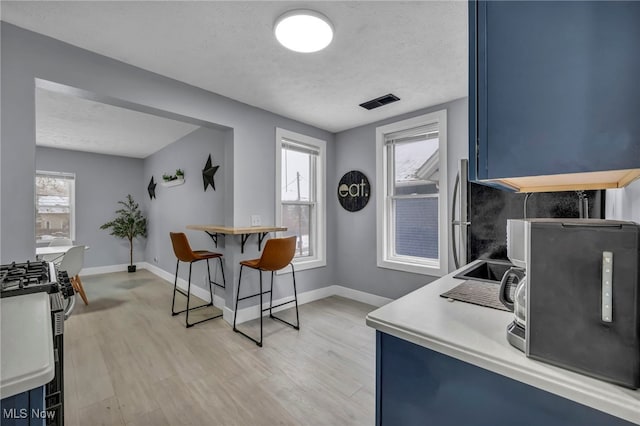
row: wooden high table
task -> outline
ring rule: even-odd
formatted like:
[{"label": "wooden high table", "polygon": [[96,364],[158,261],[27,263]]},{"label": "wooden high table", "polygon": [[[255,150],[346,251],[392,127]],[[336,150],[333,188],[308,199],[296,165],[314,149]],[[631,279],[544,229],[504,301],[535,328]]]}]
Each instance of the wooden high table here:
[{"label": "wooden high table", "polygon": [[271,232],[277,232],[286,231],[288,227],[268,226],[238,227],[232,227],[217,225],[187,225],[186,228],[192,230],[198,230],[206,232],[212,239],[217,247],[219,235],[241,235],[241,253],[244,253],[244,248],[245,244],[251,235],[256,234],[258,235],[258,250],[261,250],[261,245],[265,237]]}]

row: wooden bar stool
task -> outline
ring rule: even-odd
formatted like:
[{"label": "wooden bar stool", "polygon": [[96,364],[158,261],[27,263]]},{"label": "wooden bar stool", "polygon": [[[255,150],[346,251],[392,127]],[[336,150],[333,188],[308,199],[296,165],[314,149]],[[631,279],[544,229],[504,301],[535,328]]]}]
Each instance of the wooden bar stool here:
[{"label": "wooden bar stool", "polygon": [[[192,251],[185,233],[170,233],[173,249],[177,259],[172,304],[172,315],[174,316],[186,311],[185,323],[187,328],[203,322],[221,317],[222,314],[192,323],[189,323],[189,313],[190,311],[206,307],[213,306],[214,297],[213,296],[212,285],[216,285],[225,289],[226,282],[225,278],[222,258],[222,254],[203,250]],[[207,262],[207,268],[211,301],[206,304],[194,307],[190,307],[190,293],[191,281],[192,263],[204,260]],[[177,287],[178,271],[180,261],[189,263],[188,289],[186,293]],[[219,259],[223,282],[224,283],[220,284],[211,280],[209,259]],[[175,312],[175,302],[176,292],[177,292],[187,297],[187,305],[186,309]]]},{"label": "wooden bar stool", "polygon": [[[264,248],[262,255],[259,259],[247,260],[239,262],[241,266],[236,297],[233,330],[248,338],[254,342],[260,347],[262,347],[263,333],[263,323],[262,312],[269,311],[269,316],[274,319],[284,323],[299,331],[299,320],[295,273],[294,267],[291,262],[295,254],[296,236],[284,238],[277,238],[268,240]],[[255,297],[260,297],[260,341],[237,329],[236,322],[239,301]],[[293,300],[273,306],[273,284],[274,272],[282,269],[291,264],[292,271],[294,298]],[[260,292],[239,298],[242,270],[245,266],[259,271]],[[272,314],[272,309],[289,303],[295,303],[296,315],[296,325],[290,323]],[[262,276],[263,271],[271,271],[271,286],[269,291],[263,291]],[[270,293],[270,299],[269,307],[263,309],[263,294]]]}]

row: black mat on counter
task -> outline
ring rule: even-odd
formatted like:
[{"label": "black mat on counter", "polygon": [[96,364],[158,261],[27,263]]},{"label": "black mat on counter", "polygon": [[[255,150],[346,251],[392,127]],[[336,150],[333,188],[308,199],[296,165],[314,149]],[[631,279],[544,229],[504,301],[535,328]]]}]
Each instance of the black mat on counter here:
[{"label": "black mat on counter", "polygon": [[505,311],[509,311],[509,309],[505,307],[499,299],[500,284],[470,280],[468,280],[439,296],[456,300]]}]

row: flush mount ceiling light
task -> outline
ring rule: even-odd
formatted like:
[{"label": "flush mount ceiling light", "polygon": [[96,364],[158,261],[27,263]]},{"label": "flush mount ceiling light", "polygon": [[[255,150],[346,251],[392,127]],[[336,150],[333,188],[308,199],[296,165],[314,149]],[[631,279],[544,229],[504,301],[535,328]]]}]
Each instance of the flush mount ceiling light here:
[{"label": "flush mount ceiling light", "polygon": [[317,12],[310,10],[302,10],[300,9],[287,12],[279,17],[276,21],[274,27],[274,32],[277,40],[285,47],[293,51],[305,53],[315,52],[323,49],[329,45],[333,38],[333,28],[327,17]]}]

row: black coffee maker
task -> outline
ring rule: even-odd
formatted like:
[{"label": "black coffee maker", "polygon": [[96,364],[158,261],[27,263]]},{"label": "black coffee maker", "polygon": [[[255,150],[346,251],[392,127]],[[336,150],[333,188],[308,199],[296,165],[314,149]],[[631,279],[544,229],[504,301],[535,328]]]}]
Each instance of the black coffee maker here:
[{"label": "black coffee maker", "polygon": [[524,350],[529,357],[634,389],[640,387],[640,226],[632,222],[586,219],[531,219],[519,221],[521,234],[511,231],[508,247],[523,247],[521,252],[512,252],[517,260],[523,260],[526,273],[524,303],[526,307]]}]

